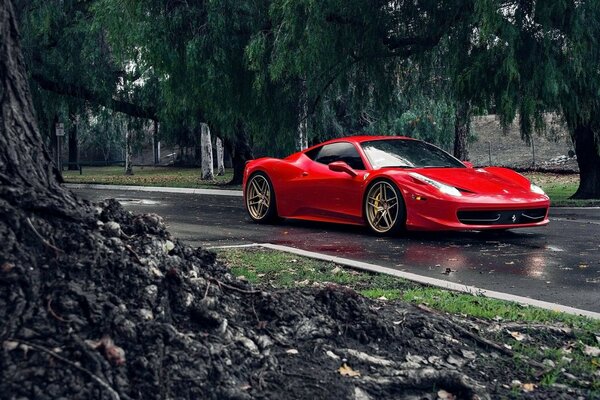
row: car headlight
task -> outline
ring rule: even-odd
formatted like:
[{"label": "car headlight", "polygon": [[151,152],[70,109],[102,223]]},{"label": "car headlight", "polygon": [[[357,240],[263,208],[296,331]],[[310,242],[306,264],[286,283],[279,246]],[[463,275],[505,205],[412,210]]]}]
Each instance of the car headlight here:
[{"label": "car headlight", "polygon": [[442,183],[427,177],[415,172],[411,172],[410,174],[413,178],[430,185],[436,188],[441,192],[448,195],[458,197],[462,196],[461,192],[456,188],[452,186]]},{"label": "car headlight", "polygon": [[545,194],[544,190],[540,187],[532,183],[530,186],[531,193],[532,192],[538,194],[545,195]]}]

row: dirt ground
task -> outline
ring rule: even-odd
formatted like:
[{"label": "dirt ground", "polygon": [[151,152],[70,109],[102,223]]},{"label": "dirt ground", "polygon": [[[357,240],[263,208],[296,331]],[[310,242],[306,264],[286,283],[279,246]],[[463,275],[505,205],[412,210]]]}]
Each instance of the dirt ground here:
[{"label": "dirt ground", "polygon": [[[234,278],[212,253],[186,246],[169,235],[159,215],[132,215],[113,200],[97,206],[91,222],[52,219],[52,224],[40,217],[31,217],[21,231],[10,230],[18,223],[0,224],[7,251],[0,257],[0,399],[129,399],[188,398],[225,399],[338,398],[362,400],[381,398],[415,399],[568,398],[587,396],[590,377],[578,377],[584,387],[575,388],[563,385],[538,385],[547,366],[523,357],[481,335],[482,323],[454,318],[400,302],[387,303],[369,300],[342,286],[271,291],[253,287]],[[533,329],[527,333],[539,343],[564,339],[564,333]]]},{"label": "dirt ground", "polygon": [[[469,142],[470,159],[477,166],[499,165],[514,168],[529,168],[533,166],[544,169],[578,172],[576,157],[569,157],[569,152],[574,150],[566,127],[558,121],[548,119],[548,130],[543,134],[534,134],[532,138],[533,147],[521,139],[517,120],[507,130],[503,130],[496,116],[490,115],[472,118],[472,130],[476,140]],[[534,162],[534,149],[535,151],[535,165]]]}]

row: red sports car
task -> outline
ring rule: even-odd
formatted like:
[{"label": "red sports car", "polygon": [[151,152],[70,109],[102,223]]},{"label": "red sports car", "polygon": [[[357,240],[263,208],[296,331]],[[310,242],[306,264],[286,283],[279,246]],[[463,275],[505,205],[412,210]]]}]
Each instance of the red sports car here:
[{"label": "red sports car", "polygon": [[271,222],[281,217],[317,221],[365,225],[378,234],[392,234],[406,229],[413,230],[479,230],[542,226],[548,223],[549,198],[540,188],[521,175],[509,169],[497,167],[474,168],[468,163],[463,163],[437,147],[422,141],[405,137],[375,136],[357,136],[332,140],[291,155],[285,159],[263,158],[248,162],[245,169],[243,188],[245,206],[251,218],[257,222]]}]

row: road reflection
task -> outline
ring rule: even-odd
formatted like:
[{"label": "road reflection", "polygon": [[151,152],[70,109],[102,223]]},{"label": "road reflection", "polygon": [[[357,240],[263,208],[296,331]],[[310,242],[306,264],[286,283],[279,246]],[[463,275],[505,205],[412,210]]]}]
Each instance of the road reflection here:
[{"label": "road reflection", "polygon": [[439,270],[440,274],[449,276],[448,280],[453,280],[453,274],[467,271],[483,274],[509,274],[543,280],[548,280],[553,268],[561,264],[551,255],[559,249],[546,244],[544,235],[529,232],[523,233],[510,231],[498,232],[463,232],[419,233],[409,232],[397,237],[378,237],[371,234],[363,227],[353,227],[302,221],[287,221],[277,227],[272,243],[300,248],[310,251],[332,255],[342,255],[356,260],[369,262],[384,261],[387,266],[402,270],[406,268],[433,271]]}]

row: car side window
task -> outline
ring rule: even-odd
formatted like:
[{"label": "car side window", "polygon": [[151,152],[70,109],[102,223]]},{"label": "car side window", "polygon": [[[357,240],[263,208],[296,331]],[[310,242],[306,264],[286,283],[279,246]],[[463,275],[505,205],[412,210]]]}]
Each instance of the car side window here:
[{"label": "car side window", "polygon": [[346,162],[350,167],[356,170],[365,170],[364,164],[356,148],[351,143],[345,142],[339,142],[322,146],[305,153],[308,157],[317,162],[327,165],[331,163],[331,162],[340,161]]}]

